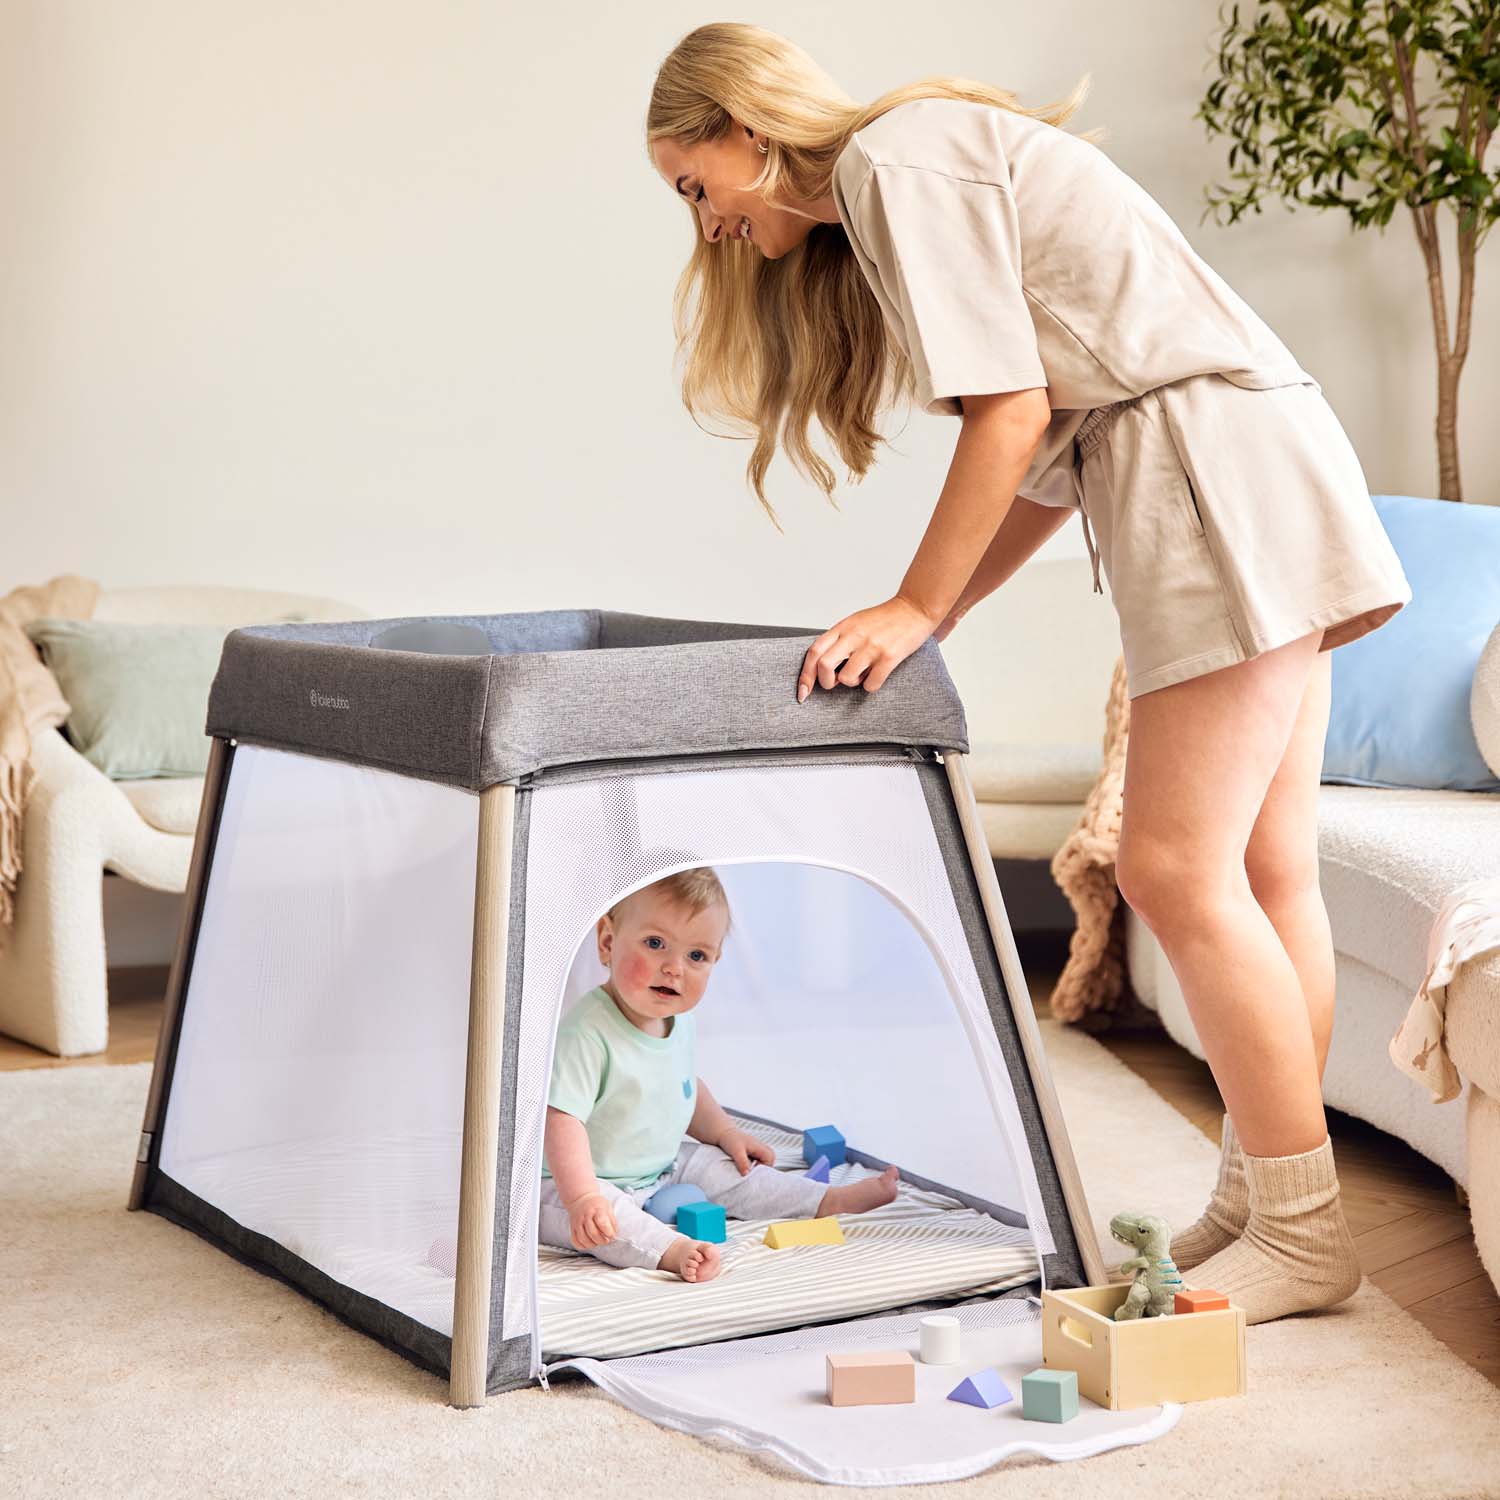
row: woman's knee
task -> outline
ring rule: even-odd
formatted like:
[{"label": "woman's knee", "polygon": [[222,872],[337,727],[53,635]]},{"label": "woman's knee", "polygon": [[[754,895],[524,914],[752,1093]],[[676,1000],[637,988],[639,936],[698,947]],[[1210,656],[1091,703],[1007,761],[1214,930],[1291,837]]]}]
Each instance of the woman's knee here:
[{"label": "woman's knee", "polygon": [[1122,836],[1115,868],[1116,883],[1122,898],[1157,936],[1183,926],[1202,927],[1233,895],[1233,880],[1210,851],[1197,852],[1179,843],[1143,839],[1127,840]]},{"label": "woman's knee", "polygon": [[1320,885],[1319,862],[1316,851],[1309,852],[1275,851],[1247,851],[1246,862],[1247,879],[1257,903],[1269,913],[1284,910],[1295,910],[1305,903],[1322,900]]}]

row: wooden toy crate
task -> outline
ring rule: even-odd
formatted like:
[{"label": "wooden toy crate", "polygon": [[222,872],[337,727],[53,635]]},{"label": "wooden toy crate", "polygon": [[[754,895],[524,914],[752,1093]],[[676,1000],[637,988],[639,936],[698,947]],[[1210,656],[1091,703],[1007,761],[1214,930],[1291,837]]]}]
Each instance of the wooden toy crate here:
[{"label": "wooden toy crate", "polygon": [[1115,1322],[1112,1314],[1129,1292],[1128,1282],[1108,1285],[1042,1292],[1044,1365],[1076,1372],[1080,1394],[1109,1409],[1128,1409],[1168,1402],[1187,1402],[1245,1393],[1245,1311],[1231,1303],[1228,1309]]}]

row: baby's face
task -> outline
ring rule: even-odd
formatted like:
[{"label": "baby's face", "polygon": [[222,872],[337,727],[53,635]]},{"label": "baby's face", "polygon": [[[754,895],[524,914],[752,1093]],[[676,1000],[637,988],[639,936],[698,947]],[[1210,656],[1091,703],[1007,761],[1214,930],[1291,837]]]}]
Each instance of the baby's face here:
[{"label": "baby's face", "polygon": [[609,969],[618,998],[639,1017],[659,1019],[691,1010],[704,995],[714,963],[718,960],[727,927],[727,912],[717,902],[694,914],[647,891],[628,898],[613,924],[607,915],[599,921],[599,958]]}]

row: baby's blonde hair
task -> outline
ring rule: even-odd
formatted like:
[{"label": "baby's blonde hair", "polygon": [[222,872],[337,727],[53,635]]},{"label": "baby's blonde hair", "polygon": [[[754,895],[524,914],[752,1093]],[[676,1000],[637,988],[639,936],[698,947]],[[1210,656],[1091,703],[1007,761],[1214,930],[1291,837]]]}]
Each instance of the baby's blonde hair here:
[{"label": "baby's blonde hair", "polygon": [[[834,503],[835,473],[811,446],[809,427],[816,418],[856,482],[866,475],[884,438],[875,426],[884,397],[914,398],[915,377],[908,354],[891,334],[841,224],[815,223],[804,242],[782,257],[767,260],[755,247],[726,234],[712,244],[704,238],[696,206],[687,204],[692,251],[676,287],[673,313],[679,354],[686,357],[680,395],[690,414],[724,421],[732,429],[715,436],[756,439],[747,469],[750,484],[773,523],[781,528],[763,484],[779,441],[791,461]],[[898,104],[921,98],[950,98],[992,105],[1060,127],[1079,108],[1090,83],[1087,73],[1061,103],[1024,107],[1013,93],[981,80],[944,74],[926,76],[888,90],[868,105],[854,99],[802,48],[778,33],[744,22],[704,23],[683,37],[659,66],[644,119],[647,148],[664,137],[688,147],[727,138],[733,120],[765,134],[770,146],[759,177],[748,185],[772,201],[813,200],[830,193],[833,165],[853,134]],[[1096,145],[1097,128],[1078,137]]]},{"label": "baby's blonde hair", "polygon": [[732,921],[727,895],[713,868],[702,866],[682,870],[661,878],[621,898],[611,905],[606,914],[615,923],[620,911],[628,901],[653,892],[694,915],[715,904],[723,906],[726,917],[726,936]]}]

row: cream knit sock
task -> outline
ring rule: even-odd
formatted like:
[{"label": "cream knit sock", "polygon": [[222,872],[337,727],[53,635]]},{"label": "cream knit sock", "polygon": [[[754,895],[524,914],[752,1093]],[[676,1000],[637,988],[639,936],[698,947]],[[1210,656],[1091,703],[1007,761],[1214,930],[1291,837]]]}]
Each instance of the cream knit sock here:
[{"label": "cream knit sock", "polygon": [[1180,1270],[1191,1269],[1234,1242],[1244,1230],[1249,1214],[1249,1194],[1243,1156],[1230,1115],[1226,1112],[1221,1123],[1221,1159],[1218,1179],[1203,1215],[1193,1224],[1172,1238],[1169,1253]]},{"label": "cream knit sock", "polygon": [[1330,1139],[1313,1151],[1284,1157],[1243,1156],[1249,1184],[1250,1212],[1242,1237],[1196,1267],[1190,1286],[1222,1292],[1245,1310],[1250,1325],[1293,1313],[1333,1305],[1351,1296],[1360,1286],[1361,1272],[1353,1239],[1342,1210]]}]

